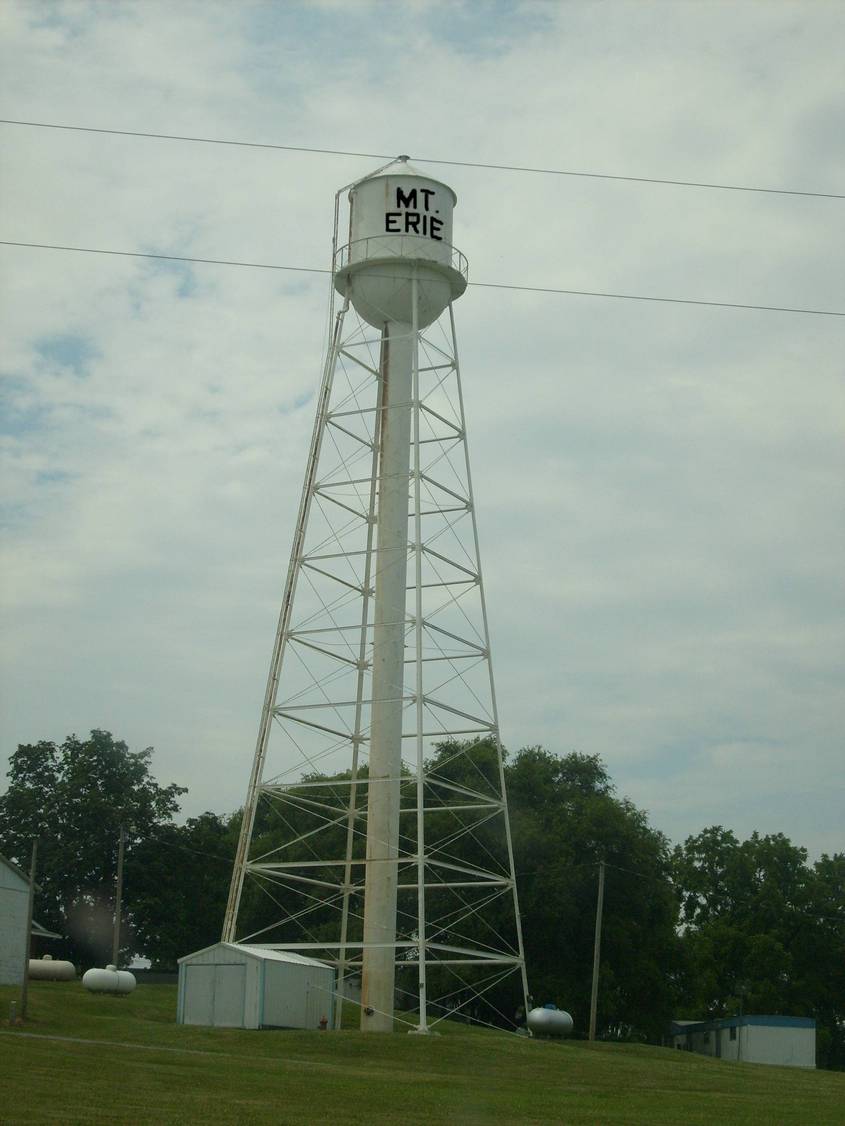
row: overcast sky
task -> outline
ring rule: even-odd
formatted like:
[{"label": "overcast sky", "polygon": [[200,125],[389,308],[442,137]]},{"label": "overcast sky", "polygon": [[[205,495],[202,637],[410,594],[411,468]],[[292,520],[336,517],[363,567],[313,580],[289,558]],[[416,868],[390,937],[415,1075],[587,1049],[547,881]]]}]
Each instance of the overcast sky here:
[{"label": "overcast sky", "polygon": [[[843,368],[845,319],[470,288],[456,309],[504,743],[600,754],[619,788],[676,842],[716,822],[743,834],[783,832],[815,854],[845,848],[843,730]],[[403,153],[457,190],[454,237],[478,281],[845,311],[845,201],[428,165],[426,157],[845,194],[845,6],[832,2],[509,2],[61,3],[3,0],[3,118],[388,154]],[[189,786],[183,813],[233,811],[244,797],[299,496],[324,343],[328,280],[321,275],[178,264],[2,246],[4,615],[2,757],[22,743],[105,727],[137,749],[153,745],[156,778]],[[381,161],[1,125],[4,197],[2,239],[326,268],[330,257],[334,191]]]}]

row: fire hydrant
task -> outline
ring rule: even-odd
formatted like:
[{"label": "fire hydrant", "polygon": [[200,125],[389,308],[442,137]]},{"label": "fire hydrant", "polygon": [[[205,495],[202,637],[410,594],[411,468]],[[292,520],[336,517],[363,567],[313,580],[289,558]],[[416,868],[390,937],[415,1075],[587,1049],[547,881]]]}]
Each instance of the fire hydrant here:
[{"label": "fire hydrant", "polygon": [[320,1019],[319,1024],[319,1029],[322,1031],[326,1031],[328,1026],[328,1022],[327,1018],[324,1014]]}]

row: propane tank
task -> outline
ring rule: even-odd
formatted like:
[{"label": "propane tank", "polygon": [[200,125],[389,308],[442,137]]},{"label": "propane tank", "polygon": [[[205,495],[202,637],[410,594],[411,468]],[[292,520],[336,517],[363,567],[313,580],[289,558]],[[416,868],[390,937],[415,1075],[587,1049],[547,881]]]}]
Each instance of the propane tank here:
[{"label": "propane tank", "polygon": [[120,971],[113,965],[107,965],[105,969],[93,968],[86,971],[82,978],[82,984],[88,991],[100,993],[125,994],[131,993],[136,987],[136,979],[130,971]]},{"label": "propane tank", "polygon": [[558,1009],[553,1003],[542,1007],[535,1007],[528,1013],[527,1022],[529,1030],[535,1035],[544,1036],[567,1036],[572,1033],[574,1026],[573,1018],[568,1012]]},{"label": "propane tank", "polygon": [[54,960],[51,955],[45,955],[40,959],[29,959],[28,977],[32,980],[44,980],[63,981],[74,980],[76,976],[76,968],[71,962],[62,960]]}]

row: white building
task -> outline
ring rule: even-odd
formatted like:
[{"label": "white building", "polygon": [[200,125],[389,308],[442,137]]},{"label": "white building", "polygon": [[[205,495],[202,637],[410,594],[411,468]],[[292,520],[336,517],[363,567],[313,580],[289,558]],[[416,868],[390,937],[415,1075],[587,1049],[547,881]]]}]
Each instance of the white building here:
[{"label": "white building", "polygon": [[671,1027],[670,1042],[673,1047],[728,1060],[811,1068],[815,1068],[815,1021],[810,1018],[774,1015],[744,1015],[703,1022],[674,1021]]},{"label": "white building", "polygon": [[325,963],[293,953],[254,946],[222,942],[179,959],[178,982],[177,1023],[255,1029],[268,1027],[318,1029],[323,1017],[332,1028],[334,1011],[335,969]]},{"label": "white building", "polygon": [[[22,974],[25,955],[25,940],[28,905],[29,877],[13,862],[0,855],[0,985],[19,985],[22,981]],[[56,939],[61,936],[47,930],[33,919],[31,931],[32,937]]]},{"label": "white building", "polygon": [[28,904],[29,878],[14,864],[0,855],[0,985],[19,985],[22,980],[25,952],[25,941]]}]

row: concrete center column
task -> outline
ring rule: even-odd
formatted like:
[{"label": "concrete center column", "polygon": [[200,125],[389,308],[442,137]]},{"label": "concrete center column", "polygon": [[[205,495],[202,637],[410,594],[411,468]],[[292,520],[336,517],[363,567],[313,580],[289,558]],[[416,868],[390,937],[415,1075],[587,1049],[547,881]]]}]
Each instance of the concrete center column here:
[{"label": "concrete center column", "polygon": [[372,686],[373,697],[369,755],[368,834],[363,943],[361,1030],[366,1031],[393,1031],[399,832],[399,818],[404,682],[404,650],[408,544],[409,475],[413,347],[411,324],[388,322],[383,339],[381,377],[384,381],[378,490]]}]

